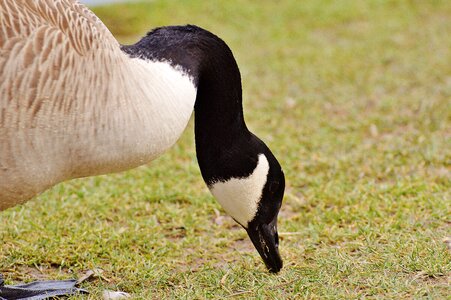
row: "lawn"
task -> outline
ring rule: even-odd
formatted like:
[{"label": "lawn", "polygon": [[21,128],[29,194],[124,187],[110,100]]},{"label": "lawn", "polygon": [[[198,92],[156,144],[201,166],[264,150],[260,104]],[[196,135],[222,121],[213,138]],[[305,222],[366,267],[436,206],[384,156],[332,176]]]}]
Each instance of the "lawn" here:
[{"label": "lawn", "polygon": [[284,168],[287,186],[279,222],[284,269],[277,275],[268,273],[244,231],[226,216],[203,183],[196,161],[192,121],[175,148],[148,165],[123,173],[75,180],[58,185],[22,206],[0,213],[0,271],[9,283],[39,279],[62,279],[78,277],[91,269],[102,269],[102,275],[82,285],[93,293],[76,299],[99,299],[103,289],[120,290],[130,293],[137,299],[194,299],[235,297],[241,299],[354,299],[358,298],[425,299],[444,299],[451,294],[451,253],[442,240],[451,234],[451,108],[451,5],[449,1],[287,1],[196,1],[157,0],[136,4],[118,4],[93,9],[122,43],[132,43],[153,27],[172,24],[197,24],[221,36],[233,50],[242,71],[245,115],[249,127],[268,144]]}]

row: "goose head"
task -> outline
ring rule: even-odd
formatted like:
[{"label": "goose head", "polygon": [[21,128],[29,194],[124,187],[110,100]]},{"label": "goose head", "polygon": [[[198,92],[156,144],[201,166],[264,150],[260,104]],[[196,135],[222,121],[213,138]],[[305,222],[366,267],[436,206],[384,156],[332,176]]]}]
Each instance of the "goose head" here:
[{"label": "goose head", "polygon": [[195,137],[197,158],[203,178],[213,195],[228,214],[246,230],[252,242],[268,268],[272,272],[277,272],[283,267],[278,248],[277,217],[281,206],[285,184],[284,175],[279,163],[267,146],[259,138],[249,131],[244,120],[242,105],[242,89],[239,69],[231,51],[224,41],[215,35],[197,26],[189,25],[185,26],[170,26],[155,29],[135,45],[123,46],[122,50],[132,57],[138,57],[146,60],[166,62],[190,78],[196,89],[195,110]]},{"label": "goose head", "polygon": [[278,272],[282,267],[282,260],[279,253],[279,243],[277,227],[277,218],[282,202],[285,184],[284,174],[277,160],[265,144],[252,134],[236,148],[240,149],[247,148],[248,151],[231,153],[227,153],[223,156],[218,158],[214,169],[210,166],[201,165],[205,180],[211,192],[228,214],[247,231],[248,235],[270,272]]}]

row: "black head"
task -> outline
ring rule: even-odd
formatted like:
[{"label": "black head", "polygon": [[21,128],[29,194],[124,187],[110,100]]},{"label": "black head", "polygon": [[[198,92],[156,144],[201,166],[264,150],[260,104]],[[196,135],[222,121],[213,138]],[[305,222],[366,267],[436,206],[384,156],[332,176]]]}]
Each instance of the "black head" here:
[{"label": "black head", "polygon": [[271,153],[268,158],[270,166],[266,182],[264,186],[255,217],[249,222],[245,228],[251,240],[265,263],[266,266],[270,272],[279,272],[283,265],[278,249],[279,242],[277,226],[277,217],[282,204],[285,186],[285,181],[284,174],[278,162]]},{"label": "black head", "polygon": [[198,158],[203,176],[212,193],[228,214],[246,230],[251,240],[270,272],[278,272],[282,267],[282,261],[278,248],[279,244],[277,228],[277,218],[283,199],[285,184],[284,174],[277,160],[263,142],[250,132],[245,132],[241,138],[237,138],[231,147],[224,146],[222,151],[216,152],[216,156],[203,150],[198,151]]}]

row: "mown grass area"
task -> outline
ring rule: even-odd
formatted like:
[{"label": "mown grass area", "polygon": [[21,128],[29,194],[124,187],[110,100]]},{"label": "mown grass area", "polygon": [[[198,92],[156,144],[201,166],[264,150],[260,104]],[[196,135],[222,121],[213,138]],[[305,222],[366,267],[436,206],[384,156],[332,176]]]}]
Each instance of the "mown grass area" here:
[{"label": "mown grass area", "polygon": [[115,5],[93,9],[121,41],[131,43],[155,26],[191,23],[207,28],[223,38],[234,51],[243,76],[245,116],[249,127],[268,144],[284,167],[287,187],[279,222],[284,269],[277,275],[269,274],[244,232],[226,216],[204,186],[196,163],[192,122],[174,149],[146,166],[123,173],[71,181],[57,186],[24,205],[0,213],[0,269],[9,283],[40,278],[66,278],[79,276],[89,269],[101,268],[103,276],[83,285],[94,293],[79,299],[98,299],[103,289],[124,290],[138,299],[203,298],[317,299],[408,298],[444,299],[450,296],[451,255],[442,240],[451,234],[450,168],[451,156],[451,4],[447,1],[237,1],[178,1],[172,0]]}]

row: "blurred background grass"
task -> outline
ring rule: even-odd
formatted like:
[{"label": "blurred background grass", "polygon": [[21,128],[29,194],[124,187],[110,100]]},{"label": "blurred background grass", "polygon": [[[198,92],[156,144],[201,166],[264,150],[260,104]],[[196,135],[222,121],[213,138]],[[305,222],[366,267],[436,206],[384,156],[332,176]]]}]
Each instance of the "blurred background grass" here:
[{"label": "blurred background grass", "polygon": [[143,299],[184,298],[219,298],[223,297],[296,299],[301,298],[418,298],[445,299],[450,292],[450,254],[441,239],[450,235],[450,183],[451,5],[448,1],[246,1],[178,1],[172,0],[118,4],[93,9],[122,43],[133,43],[153,27],[172,24],[196,24],[215,33],[227,42],[236,56],[243,78],[245,116],[249,127],[266,142],[280,160],[287,176],[287,189],[280,217],[281,251],[286,266],[278,276],[268,274],[244,232],[226,217],[203,183],[196,163],[192,121],[177,146],[147,166],[123,173],[71,181],[57,186],[24,205],[0,213],[0,270],[9,282],[42,278],[64,278],[78,276],[88,269],[101,268],[104,276],[84,285],[95,293],[87,298],[97,299],[103,288],[123,290]]}]

